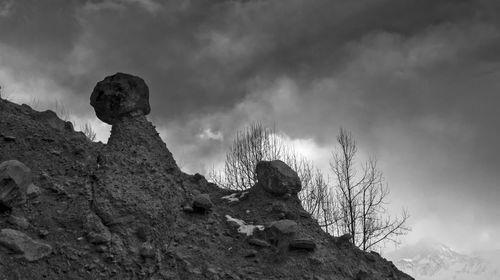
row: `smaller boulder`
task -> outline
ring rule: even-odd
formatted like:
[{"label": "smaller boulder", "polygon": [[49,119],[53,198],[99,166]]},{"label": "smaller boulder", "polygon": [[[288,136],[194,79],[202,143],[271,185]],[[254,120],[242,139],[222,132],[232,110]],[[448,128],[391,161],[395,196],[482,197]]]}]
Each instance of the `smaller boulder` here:
[{"label": "smaller boulder", "polygon": [[296,233],[298,229],[298,226],[296,222],[291,220],[284,219],[284,220],[275,221],[270,224],[269,228],[277,233],[281,234],[282,235],[292,235]]},{"label": "smaller boulder", "polygon": [[195,210],[203,212],[208,211],[213,207],[213,204],[208,194],[197,194],[193,199],[193,207]]},{"label": "smaller boulder", "polygon": [[261,239],[255,238],[250,238],[248,241],[249,244],[258,247],[270,247],[270,244],[266,241]]},{"label": "smaller boulder", "polygon": [[193,207],[190,205],[183,205],[182,207],[182,211],[183,211],[187,213],[193,213],[194,211]]},{"label": "smaller boulder", "polygon": [[31,170],[27,166],[20,162],[16,160],[10,160],[4,162],[0,164],[0,203],[3,207],[11,209],[16,206],[23,204],[26,200],[26,194],[28,186],[31,184],[32,177],[31,176]]},{"label": "smaller boulder", "polygon": [[297,238],[298,239],[294,239],[290,240],[289,245],[290,249],[299,250],[304,250],[311,251],[315,250],[316,246],[315,242],[312,240],[311,239]]},{"label": "smaller boulder", "polygon": [[348,234],[343,234],[342,236],[338,237],[338,240],[342,243],[350,243],[352,238],[352,235]]},{"label": "smaller boulder", "polygon": [[30,225],[30,224],[26,218],[21,216],[16,216],[12,215],[8,218],[8,222],[13,225],[16,226],[21,229],[28,229]]},{"label": "smaller boulder", "polygon": [[106,244],[110,242],[111,238],[111,234],[108,228],[103,224],[98,216],[92,213],[91,213],[86,216],[84,227],[87,233],[87,239],[90,243],[97,244]]},{"label": "smaller boulder", "polygon": [[12,136],[3,136],[4,140],[7,142],[14,142],[16,141],[16,137]]},{"label": "smaller boulder", "polygon": [[38,197],[41,193],[41,189],[37,186],[33,184],[30,184],[27,188],[27,194],[28,198],[34,198]]},{"label": "smaller boulder", "polygon": [[257,179],[258,185],[264,189],[267,192],[277,196],[282,196],[287,194],[296,195],[302,188],[300,179],[297,173],[286,164],[282,161],[278,160],[272,161],[261,161],[257,164],[256,169]]},{"label": "smaller boulder", "polygon": [[259,253],[256,250],[252,249],[245,251],[244,257],[246,258],[250,258],[257,257],[255,256]]},{"label": "smaller boulder", "polygon": [[140,255],[144,258],[151,258],[151,259],[155,258],[155,250],[153,245],[149,242],[145,242],[143,243],[142,243],[139,251]]},{"label": "smaller boulder", "polygon": [[24,233],[16,230],[7,228],[0,231],[0,245],[9,249],[17,253],[22,255],[26,260],[31,261],[35,261],[40,259],[51,254],[52,250],[51,246],[42,242],[33,239]]}]

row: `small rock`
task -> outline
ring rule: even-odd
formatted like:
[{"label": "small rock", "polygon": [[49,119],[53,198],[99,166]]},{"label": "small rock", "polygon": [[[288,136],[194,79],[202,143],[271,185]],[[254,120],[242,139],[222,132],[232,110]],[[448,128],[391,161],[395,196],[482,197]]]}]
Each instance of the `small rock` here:
[{"label": "small rock", "polygon": [[369,273],[363,270],[360,270],[356,275],[355,279],[358,280],[366,280],[370,279],[369,277]]},{"label": "small rock", "polygon": [[146,242],[142,243],[139,251],[140,255],[144,258],[154,258],[155,256],[155,250],[153,246],[150,242]]},{"label": "small rock", "polygon": [[291,235],[297,232],[298,228],[297,222],[290,220],[285,219],[283,220],[276,221],[271,223],[269,227],[273,230],[281,234],[286,235]]},{"label": "small rock", "polygon": [[26,218],[25,217],[15,216],[11,215],[8,219],[8,221],[9,223],[18,227],[22,229],[28,229],[30,225],[30,224]]},{"label": "small rock", "polygon": [[[33,112],[33,118],[42,123],[44,123],[53,128],[59,130],[63,131],[65,130],[69,130],[69,126],[68,123],[70,123],[59,118],[55,112],[50,110],[45,110],[47,111],[39,112]],[[43,141],[51,142],[55,141],[53,139],[49,138],[42,138]],[[72,124],[71,126],[71,130],[73,128]]]},{"label": "small rock", "polygon": [[285,203],[281,201],[273,201],[271,205],[271,211],[277,213],[284,213],[288,212],[288,211],[287,207]]},{"label": "small rock", "polygon": [[323,264],[323,260],[320,258],[313,256],[311,257],[309,257],[309,262],[313,265],[321,265]]},{"label": "small rock", "polygon": [[283,162],[284,161],[277,160],[272,161],[261,161],[256,165],[256,170],[258,185],[262,187],[265,191],[278,196],[282,196],[286,194],[291,194],[296,195],[302,188],[300,179],[296,172]]},{"label": "small rock", "polygon": [[87,237],[88,241],[94,244],[100,244],[109,243],[111,239],[111,234],[108,228],[103,225],[99,217],[92,213],[91,213],[86,216],[86,220],[84,226],[87,233]]},{"label": "small rock", "polygon": [[101,253],[103,253],[107,251],[107,246],[103,245],[98,245],[96,248],[96,252]]},{"label": "small rock", "polygon": [[304,250],[311,251],[315,250],[316,246],[315,242],[313,240],[307,239],[291,239],[289,245],[290,249]]},{"label": "small rock", "polygon": [[345,234],[341,236],[337,239],[341,242],[346,243],[350,243],[352,238],[353,237],[349,234]]},{"label": "small rock", "polygon": [[183,205],[182,207],[182,211],[186,212],[187,213],[193,213],[194,211],[193,207],[189,205]]},{"label": "small rock", "polygon": [[28,187],[31,183],[32,178],[31,175],[31,170],[27,166],[20,162],[16,160],[11,160],[0,163],[0,204],[10,209],[16,206],[23,204],[26,200],[26,192]]},{"label": "small rock", "polygon": [[207,194],[199,194],[195,196],[193,200],[193,208],[196,210],[206,211],[210,210],[213,206],[213,204],[211,200],[210,201],[210,196]]},{"label": "small rock", "polygon": [[12,136],[4,136],[3,139],[7,142],[14,142],[16,141],[16,137]]},{"label": "small rock", "polygon": [[2,229],[0,232],[0,245],[9,249],[16,253],[21,254],[26,260],[31,261],[35,261],[40,259],[51,254],[53,248],[49,245],[35,240],[31,238],[27,235],[22,232],[12,229]]},{"label": "small rock", "polygon": [[38,236],[42,238],[45,238],[47,235],[48,237],[49,231],[45,229],[40,229],[38,232]]},{"label": "small rock", "polygon": [[256,250],[252,249],[248,250],[247,250],[244,255],[245,258],[251,258],[256,256],[258,252]]},{"label": "small rock", "polygon": [[268,247],[271,245],[266,241],[261,239],[255,238],[250,238],[248,241],[249,244],[252,245],[259,247]]},{"label": "small rock", "polygon": [[310,218],[311,216],[312,215],[308,212],[304,210],[300,210],[298,213],[300,217],[305,218]]},{"label": "small rock", "polygon": [[292,212],[286,212],[284,213],[285,215],[284,219],[285,218],[291,220],[298,220],[298,215]]},{"label": "small rock", "polygon": [[137,229],[136,234],[139,239],[140,240],[144,242],[149,241],[151,234],[151,230],[149,227],[145,226],[141,226]]},{"label": "small rock", "polygon": [[41,189],[37,186],[33,184],[30,184],[27,188],[27,194],[28,198],[34,198],[38,197],[41,193]]},{"label": "small rock", "polygon": [[376,258],[374,254],[370,253],[365,253],[365,256],[368,261],[372,262],[376,262]]}]

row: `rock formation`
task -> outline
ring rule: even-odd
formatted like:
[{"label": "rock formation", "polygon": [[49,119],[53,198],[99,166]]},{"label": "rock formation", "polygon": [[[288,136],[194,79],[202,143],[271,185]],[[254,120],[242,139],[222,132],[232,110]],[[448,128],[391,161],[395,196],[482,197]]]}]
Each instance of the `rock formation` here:
[{"label": "rock formation", "polygon": [[233,191],[222,189],[208,181],[200,174],[190,175],[183,173],[153,126],[145,117],[149,112],[148,90],[143,80],[135,76],[118,73],[98,83],[92,94],[91,102],[99,118],[113,126],[108,144],[92,143],[81,134],[68,129],[54,129],[53,122],[37,121],[37,113],[27,106],[22,106],[0,99],[0,204],[0,279],[17,279],[232,279],[249,280],[270,279],[345,280],[349,279],[404,280],[411,279],[377,254],[360,251],[349,242],[348,237],[338,238],[326,234],[304,210],[296,194],[301,190],[300,181],[295,171],[280,161],[262,162],[257,165],[258,183],[249,190]]},{"label": "rock formation", "polygon": [[91,95],[91,104],[94,108],[97,116],[102,121],[112,125],[128,116],[144,116],[150,114],[149,95],[149,89],[144,80],[136,76],[122,73],[118,73],[107,77],[103,80],[97,83]]}]

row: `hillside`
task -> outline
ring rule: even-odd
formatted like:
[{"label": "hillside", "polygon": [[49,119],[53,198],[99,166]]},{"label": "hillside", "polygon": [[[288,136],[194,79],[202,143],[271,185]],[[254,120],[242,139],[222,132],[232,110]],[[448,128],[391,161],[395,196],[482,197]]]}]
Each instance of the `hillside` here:
[{"label": "hillside", "polygon": [[[303,209],[297,196],[296,173],[274,161],[263,165],[259,183],[246,192],[230,192],[208,182],[201,174],[189,175],[179,169],[172,155],[146,116],[149,112],[149,90],[140,78],[119,73],[98,83],[90,99],[98,118],[113,125],[108,144],[90,142],[81,132],[75,132],[71,124],[60,120],[52,111],[38,112],[25,105],[20,105],[0,99],[0,279],[306,279],[317,280],[326,279],[412,279],[376,253],[365,253],[350,245],[345,238],[328,236]],[[277,192],[268,191],[274,186],[282,187]]]}]

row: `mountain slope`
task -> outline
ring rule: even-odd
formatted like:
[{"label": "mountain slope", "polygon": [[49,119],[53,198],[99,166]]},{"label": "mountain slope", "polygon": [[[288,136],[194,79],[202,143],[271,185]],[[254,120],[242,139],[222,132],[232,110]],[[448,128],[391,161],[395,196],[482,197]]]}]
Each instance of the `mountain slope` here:
[{"label": "mountain slope", "polygon": [[[90,142],[82,133],[73,131],[72,126],[59,119],[51,112],[36,112],[26,105],[19,105],[0,99],[0,162],[14,167],[26,165],[15,172],[24,172],[22,181],[18,173],[0,173],[0,200],[0,279],[264,279],[310,279],[314,280],[375,279],[412,279],[377,254],[362,252],[343,239],[329,236],[305,212],[296,195],[275,196],[265,191],[258,184],[242,194],[222,189],[208,181],[200,174],[190,175],[182,172],[153,126],[144,115],[126,115],[113,124],[112,134],[107,144]],[[12,197],[20,199],[14,205]]]},{"label": "mountain slope", "polygon": [[491,259],[482,258],[459,253],[447,246],[435,241],[429,240],[423,240],[413,245],[403,247],[386,255],[387,257],[394,262],[397,267],[417,279],[430,280],[445,280],[452,279],[456,280],[493,279],[500,279],[500,271]]}]

